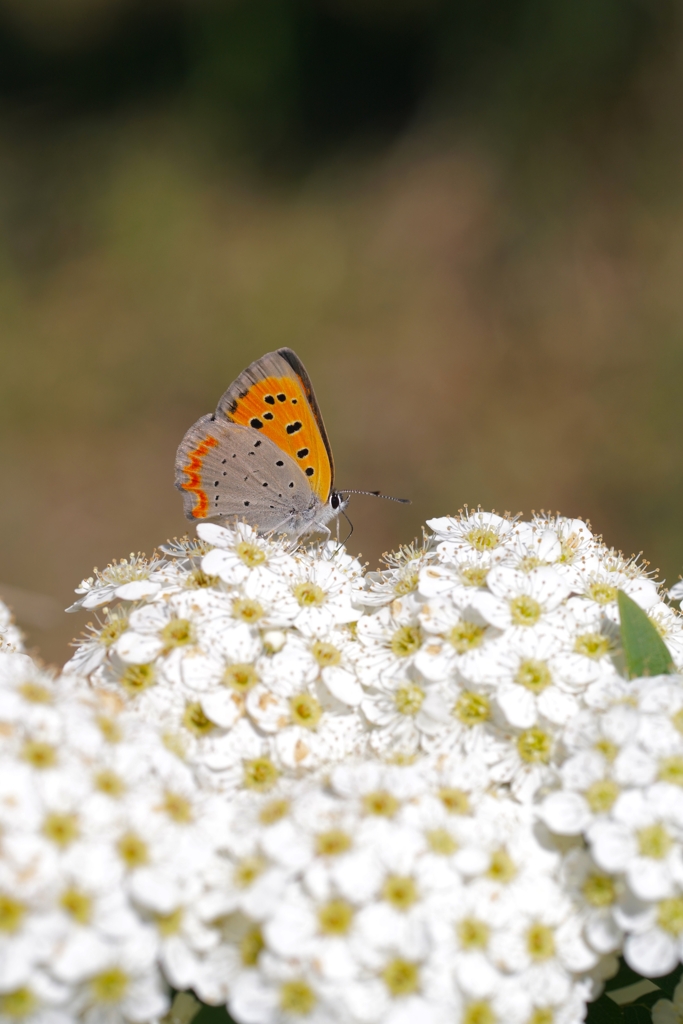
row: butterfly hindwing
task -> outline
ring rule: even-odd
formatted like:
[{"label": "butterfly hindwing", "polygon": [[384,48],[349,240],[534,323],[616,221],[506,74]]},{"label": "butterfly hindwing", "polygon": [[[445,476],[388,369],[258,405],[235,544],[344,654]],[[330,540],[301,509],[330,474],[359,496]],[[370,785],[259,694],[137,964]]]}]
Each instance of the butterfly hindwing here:
[{"label": "butterfly hindwing", "polygon": [[185,514],[190,520],[219,519],[240,519],[263,531],[288,532],[291,523],[310,508],[320,505],[299,465],[266,436],[252,428],[207,414],[196,422],[186,434],[178,450],[176,461],[176,485],[183,493]]},{"label": "butterfly hindwing", "polygon": [[292,350],[284,348],[263,356],[243,371],[222,397],[217,407],[216,416],[249,427],[274,443],[280,451],[290,456],[307,478],[309,487],[323,503],[327,501],[333,486],[334,469],[332,455],[323,422],[310,380],[302,363]]}]

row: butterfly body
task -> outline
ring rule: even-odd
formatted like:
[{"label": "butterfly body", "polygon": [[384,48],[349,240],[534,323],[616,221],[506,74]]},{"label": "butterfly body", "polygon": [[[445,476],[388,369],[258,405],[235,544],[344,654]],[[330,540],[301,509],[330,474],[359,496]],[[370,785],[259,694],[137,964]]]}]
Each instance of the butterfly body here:
[{"label": "butterfly body", "polygon": [[330,533],[327,525],[348,503],[334,489],[334,464],[324,425],[308,375],[298,357],[290,349],[281,349],[253,362],[224,393],[214,414],[203,416],[188,430],[178,450],[176,461],[176,485],[183,494],[185,515],[194,522],[209,519],[233,522],[243,520],[264,533],[284,534],[296,538],[312,532]]}]

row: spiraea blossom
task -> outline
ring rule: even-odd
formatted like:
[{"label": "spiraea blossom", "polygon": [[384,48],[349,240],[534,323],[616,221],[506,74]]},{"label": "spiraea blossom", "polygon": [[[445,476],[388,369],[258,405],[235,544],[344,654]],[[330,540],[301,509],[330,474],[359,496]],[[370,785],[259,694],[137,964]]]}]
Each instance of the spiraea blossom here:
[{"label": "spiraea blossom", "polygon": [[79,687],[75,678],[58,680],[38,668],[25,654],[8,654],[0,660],[0,1017],[33,1021],[145,1022],[162,1016],[168,1007],[168,983],[181,988],[193,984],[195,960],[219,937],[196,918],[195,903],[199,882],[220,843],[224,806],[199,789],[189,768],[165,746],[155,728],[137,719],[123,720],[118,698]]},{"label": "spiraea blossom", "polygon": [[579,1024],[622,954],[634,970],[656,977],[683,961],[683,679],[677,675],[631,681],[626,671],[618,603],[620,591],[638,604],[668,648],[673,665],[683,669],[683,619],[642,564],[606,547],[583,521],[539,514],[528,521],[471,510],[430,521],[422,543],[405,546],[369,573],[337,543],[300,545],[238,525],[200,524],[197,538],[171,541],[149,560],[133,555],[81,583],[74,609],[91,610],[94,617],[59,679],[21,654],[5,654],[0,675],[0,748],[5,767],[0,784],[0,1023],[23,1019],[35,1024],[149,1022],[166,1013],[168,988],[193,991],[205,1004],[226,1005],[238,1024]]},{"label": "spiraea blossom", "polygon": [[153,594],[108,609],[106,623],[93,628],[66,668],[67,672],[89,670],[91,683],[118,694],[136,715],[157,721],[198,772],[206,786],[227,791],[268,789],[283,772],[304,772],[364,751],[367,728],[359,709],[363,694],[349,650],[354,641],[351,627],[358,618],[362,580],[360,564],[333,543],[317,550],[292,552],[285,542],[259,537],[251,528],[240,523],[233,529],[207,524],[199,526],[200,545],[180,545],[167,549],[177,556],[173,567],[156,565]]}]

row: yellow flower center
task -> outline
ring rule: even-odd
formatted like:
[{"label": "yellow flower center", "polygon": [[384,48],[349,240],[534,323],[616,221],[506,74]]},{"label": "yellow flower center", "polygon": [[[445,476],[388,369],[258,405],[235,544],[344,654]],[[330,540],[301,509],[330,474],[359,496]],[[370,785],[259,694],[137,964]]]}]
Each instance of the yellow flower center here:
[{"label": "yellow flower center", "polygon": [[683,899],[679,897],[662,900],[658,905],[657,912],[657,921],[660,927],[671,934],[678,936],[683,932]]},{"label": "yellow flower center", "polygon": [[509,883],[517,875],[517,867],[507,851],[502,848],[492,852],[489,867],[487,873],[488,877],[495,881],[505,884]]},{"label": "yellow flower center", "polygon": [[314,697],[307,693],[303,693],[294,696],[289,699],[290,714],[292,723],[310,729],[314,729],[318,723],[322,715],[322,708],[320,704]]},{"label": "yellow flower center", "polygon": [[249,887],[262,875],[266,868],[266,863],[263,858],[256,856],[253,856],[244,858],[235,865],[233,876],[234,883],[237,887],[245,889]]},{"label": "yellow flower center", "polygon": [[396,710],[401,714],[408,716],[415,716],[419,712],[426,695],[423,689],[415,684],[408,683],[397,688],[394,695],[394,699]]},{"label": "yellow flower center", "polygon": [[107,648],[113,645],[128,628],[128,621],[127,617],[120,615],[115,615],[104,624],[100,632],[99,637],[100,643]]},{"label": "yellow flower center", "polygon": [[312,654],[316,661],[322,668],[335,666],[340,664],[342,655],[338,648],[332,644],[324,641],[316,641],[312,647]]},{"label": "yellow flower center", "polygon": [[242,964],[247,967],[252,967],[256,966],[260,954],[264,946],[264,942],[261,930],[257,927],[252,927],[242,938],[239,947]]},{"label": "yellow flower center", "polygon": [[463,584],[467,586],[478,587],[485,587],[489,568],[481,566],[462,566],[459,570],[459,576]]},{"label": "yellow flower center", "polygon": [[382,891],[383,898],[398,910],[403,911],[408,910],[418,898],[417,888],[413,879],[409,877],[399,876],[389,876],[385,882]]},{"label": "yellow flower center", "polygon": [[363,808],[366,813],[389,818],[393,817],[401,805],[398,800],[389,792],[384,790],[378,790],[364,795],[362,801]]},{"label": "yellow flower center", "polygon": [[461,814],[466,814],[470,813],[470,803],[468,794],[464,791],[460,789],[451,787],[444,787],[439,790],[439,797],[446,808],[450,813]]},{"label": "yellow flower center", "polygon": [[193,821],[194,817],[193,808],[191,803],[187,798],[180,794],[170,791],[166,791],[163,802],[161,806],[161,810],[166,813],[170,819],[179,824],[187,824]]},{"label": "yellow flower center", "polygon": [[90,981],[90,986],[93,997],[97,1002],[106,1003],[112,1003],[119,1002],[126,994],[129,984],[129,979],[125,972],[118,968],[111,968],[93,977]]},{"label": "yellow flower center", "polygon": [[497,532],[493,529],[489,527],[479,526],[475,526],[470,529],[466,535],[466,539],[474,549],[480,552],[485,552],[495,549],[499,543],[499,537]]},{"label": "yellow flower center", "polygon": [[487,1000],[469,1002],[461,1017],[462,1024],[496,1024],[496,1016]]},{"label": "yellow flower center", "polygon": [[318,911],[318,919],[321,932],[331,935],[343,935],[348,933],[353,919],[354,909],[348,902],[340,899],[334,899],[320,907]]},{"label": "yellow flower center", "polygon": [[270,759],[266,757],[262,757],[244,762],[244,775],[243,784],[245,788],[263,792],[270,790],[276,782],[279,776],[279,771]]},{"label": "yellow flower center", "polygon": [[481,626],[466,620],[460,620],[449,632],[447,636],[448,641],[458,653],[464,653],[481,645],[485,635],[485,629]]},{"label": "yellow flower center", "polygon": [[602,605],[606,605],[615,601],[618,593],[617,588],[604,582],[593,582],[587,589],[587,596],[597,603]]},{"label": "yellow flower center", "polygon": [[582,890],[587,902],[594,906],[599,907],[608,906],[615,902],[617,894],[614,880],[609,875],[593,873],[587,876],[583,885]]},{"label": "yellow flower center", "polygon": [[390,647],[394,655],[398,658],[405,658],[411,656],[419,650],[422,642],[422,633],[420,627],[416,625],[405,625],[397,629],[392,636],[390,643]]},{"label": "yellow flower center", "polygon": [[527,1024],[553,1024],[554,1016],[554,1012],[550,1007],[536,1008],[529,1019],[528,1018]]},{"label": "yellow flower center", "polygon": [[122,730],[118,722],[111,718],[106,716],[99,716],[97,719],[97,724],[105,741],[114,744],[120,742],[123,736]]},{"label": "yellow flower center", "polygon": [[677,785],[683,786],[683,757],[679,756],[672,756],[660,760],[658,776],[660,780]]},{"label": "yellow flower center", "polygon": [[604,813],[610,810],[619,795],[619,787],[613,780],[603,779],[592,783],[585,792],[585,797],[591,810],[595,813]]},{"label": "yellow flower center", "polygon": [[263,805],[259,815],[259,821],[265,825],[271,825],[282,819],[288,814],[290,806],[289,802],[284,799],[274,799]]},{"label": "yellow flower center", "polygon": [[11,1019],[22,1019],[31,1015],[38,1008],[38,1001],[35,995],[29,988],[24,986],[0,995],[0,1016],[5,1016]]},{"label": "yellow flower center", "polygon": [[419,574],[417,570],[411,569],[403,572],[395,584],[394,591],[397,596],[404,596],[416,590],[419,582]]},{"label": "yellow flower center", "polygon": [[683,708],[682,708],[670,717],[673,725],[679,732],[683,733]]},{"label": "yellow flower center", "polygon": [[553,930],[538,922],[531,925],[527,931],[526,937],[527,943],[527,950],[532,959],[539,961],[545,960],[554,956],[555,950],[555,942]]},{"label": "yellow flower center", "polygon": [[420,982],[418,964],[399,958],[395,958],[388,963],[382,972],[382,978],[391,995],[395,997],[404,997],[412,994],[418,990]]},{"label": "yellow flower center", "polygon": [[637,834],[639,851],[641,855],[655,859],[662,859],[666,857],[672,847],[673,841],[665,827],[658,823],[639,830]]},{"label": "yellow flower center", "polygon": [[533,659],[528,659],[521,662],[514,680],[519,684],[534,693],[540,693],[552,683],[552,675],[546,661]]},{"label": "yellow flower center", "polygon": [[532,626],[539,620],[542,614],[542,608],[539,602],[529,595],[521,594],[509,600],[509,607],[513,625],[518,626]]},{"label": "yellow flower center", "polygon": [[151,664],[129,665],[121,676],[120,681],[121,685],[127,692],[132,693],[140,692],[156,684],[156,674],[154,666]]},{"label": "yellow flower center", "polygon": [[78,837],[79,833],[78,820],[76,814],[66,814],[52,813],[47,815],[44,821],[42,830],[44,835],[50,840],[60,847],[65,847],[69,845]]},{"label": "yellow flower center", "polygon": [[43,704],[50,703],[52,699],[52,692],[46,687],[33,681],[29,681],[22,684],[18,687],[18,691],[25,700],[32,703]]},{"label": "yellow flower center", "polygon": [[26,911],[25,905],[6,894],[0,893],[0,932],[12,933],[18,930],[21,925],[23,919]]},{"label": "yellow flower center", "polygon": [[594,632],[589,632],[576,637],[574,648],[575,652],[586,657],[597,660],[609,654],[611,645],[608,637],[600,633]]},{"label": "yellow flower center", "polygon": [[219,582],[219,577],[214,575],[209,575],[205,573],[201,567],[195,567],[188,576],[185,585],[190,589],[202,589],[216,586]]},{"label": "yellow flower center", "polygon": [[426,837],[430,850],[434,853],[441,856],[449,856],[456,852],[458,845],[452,835],[446,829],[440,828],[427,831]]},{"label": "yellow flower center", "polygon": [[305,582],[297,584],[293,588],[294,596],[301,607],[318,607],[324,604],[327,596],[324,590],[318,585],[312,582]]},{"label": "yellow flower center", "polygon": [[280,991],[280,1007],[283,1013],[301,1016],[308,1016],[314,1008],[317,1001],[316,995],[310,986],[304,980],[292,980],[282,984]]},{"label": "yellow flower center", "polygon": [[316,837],[316,852],[322,856],[337,856],[349,850],[352,845],[352,840],[350,836],[342,830],[336,829],[333,829],[320,833]]},{"label": "yellow flower center", "polygon": [[485,949],[488,944],[490,931],[487,924],[475,918],[464,918],[456,925],[456,932],[461,945],[465,949]]},{"label": "yellow flower center", "polygon": [[181,929],[183,917],[183,908],[179,907],[174,911],[168,914],[156,914],[154,920],[160,935],[164,938],[177,934]]},{"label": "yellow flower center", "polygon": [[238,663],[226,666],[222,681],[223,684],[235,690],[239,693],[244,693],[251,689],[259,680],[258,674],[254,665],[247,663]]},{"label": "yellow flower center", "polygon": [[472,691],[463,691],[459,696],[453,709],[453,714],[464,726],[471,727],[481,724],[489,719],[491,713],[490,702],[485,695],[476,693]]},{"label": "yellow flower center", "polygon": [[612,763],[615,759],[619,751],[617,746],[612,742],[604,738],[602,738],[594,743],[594,749],[603,756],[608,763]]},{"label": "yellow flower center", "polygon": [[245,541],[241,541],[235,547],[235,552],[240,560],[248,567],[252,568],[262,564],[266,561],[266,555],[262,548],[253,542]]},{"label": "yellow flower center", "polygon": [[247,623],[253,623],[258,621],[264,616],[264,610],[259,602],[248,598],[237,598],[233,601],[232,608],[232,613],[233,617]]},{"label": "yellow flower center", "polygon": [[517,742],[518,753],[522,759],[528,763],[536,763],[547,764],[550,760],[552,749],[552,740],[549,735],[536,727],[532,727],[519,735]]},{"label": "yellow flower center", "polygon": [[75,888],[68,888],[61,895],[59,902],[62,909],[79,924],[84,925],[88,924],[91,918],[92,910],[92,899],[86,894]]},{"label": "yellow flower center", "polygon": [[146,843],[135,833],[130,832],[123,835],[116,844],[119,855],[128,869],[135,869],[144,865],[148,862],[149,856]]},{"label": "yellow flower center", "polygon": [[164,643],[164,649],[167,651],[174,648],[184,646],[193,643],[195,638],[193,625],[188,619],[176,618],[167,623],[162,629],[160,635]]},{"label": "yellow flower center", "polygon": [[212,722],[205,713],[200,702],[187,702],[182,720],[184,727],[198,736],[208,735],[215,727],[215,723]]},{"label": "yellow flower center", "polygon": [[45,742],[29,740],[25,742],[22,751],[22,757],[33,767],[40,770],[48,769],[54,766],[57,761],[57,753],[55,748],[51,745]]}]

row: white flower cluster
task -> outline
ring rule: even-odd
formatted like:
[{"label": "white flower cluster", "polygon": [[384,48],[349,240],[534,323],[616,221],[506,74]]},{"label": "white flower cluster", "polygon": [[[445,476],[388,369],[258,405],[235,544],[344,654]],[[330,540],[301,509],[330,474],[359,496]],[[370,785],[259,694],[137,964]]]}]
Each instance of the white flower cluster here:
[{"label": "white flower cluster", "polygon": [[65,670],[89,673],[92,684],[122,694],[141,717],[160,723],[209,787],[231,792],[242,786],[258,790],[270,787],[282,772],[302,772],[363,752],[366,731],[357,708],[364,694],[350,658],[355,642],[349,626],[359,618],[357,600],[363,586],[361,565],[332,543],[318,551],[290,553],[284,543],[258,537],[250,527],[240,524],[233,530],[207,523],[198,527],[200,542],[172,546],[176,559],[153,559],[146,570],[140,557],[117,564],[79,588],[84,595],[77,604],[91,608],[111,601],[113,594],[132,603],[106,610],[104,620],[79,649]]},{"label": "white flower cluster", "polygon": [[257,802],[237,799],[230,848],[230,878],[239,878],[243,894],[233,913],[233,932],[241,936],[227,1004],[235,1020],[249,1024],[302,1020],[325,1024],[348,1021],[435,1024],[490,1024],[580,1020],[600,958],[582,936],[582,922],[558,878],[559,855],[535,839],[532,808],[486,792],[486,772],[464,759],[449,758],[438,764],[425,759],[413,766],[388,766],[369,761],[334,768],[326,785],[303,779]]},{"label": "white flower cluster", "polygon": [[160,966],[169,982],[181,989],[195,983],[195,960],[217,937],[197,918],[196,899],[221,836],[226,807],[213,795],[200,791],[189,768],[164,746],[156,730],[138,719],[123,718],[117,698],[89,691],[72,678],[57,681],[24,654],[0,654],[0,1021],[29,1020],[47,1024],[68,1024],[76,1019],[98,1024],[122,1020],[146,1022],[164,1015],[169,1001]]},{"label": "white flower cluster", "polygon": [[[623,590],[648,614],[679,668],[683,663],[683,621],[642,566],[605,547],[582,521],[539,515],[527,523],[478,511],[430,521],[430,537],[391,556],[383,572],[368,573],[337,544],[295,549],[284,540],[260,537],[247,526],[199,525],[199,541],[175,541],[150,561],[134,555],[80,584],[76,606],[100,611],[56,685],[26,664],[0,672],[0,749],[14,780],[0,795],[0,930],[14,975],[0,973],[0,1024],[21,1017],[32,1024],[143,1022],[164,1013],[166,996],[157,971],[176,989],[192,989],[205,1003],[227,1004],[237,1024],[578,1024],[622,951],[634,969],[656,976],[683,960],[683,680],[676,675],[631,682],[623,662],[617,596]],[[62,903],[71,891],[85,899],[81,919]],[[52,751],[43,765],[31,761],[33,743]]]},{"label": "white flower cluster", "polygon": [[604,953],[623,948],[630,967],[648,977],[670,973],[683,957],[683,687],[679,677],[661,676],[631,682],[626,698],[614,699],[599,717],[584,711],[572,722],[566,737],[568,755],[560,768],[558,788],[542,800],[539,815],[556,835],[580,837],[586,840],[566,853],[564,871],[567,882],[585,918],[585,933],[592,947]]}]

